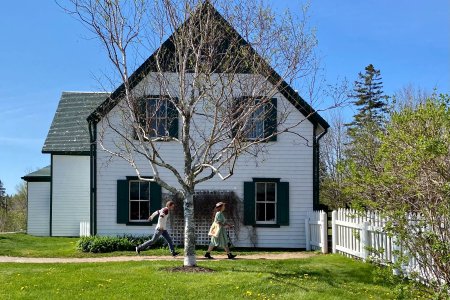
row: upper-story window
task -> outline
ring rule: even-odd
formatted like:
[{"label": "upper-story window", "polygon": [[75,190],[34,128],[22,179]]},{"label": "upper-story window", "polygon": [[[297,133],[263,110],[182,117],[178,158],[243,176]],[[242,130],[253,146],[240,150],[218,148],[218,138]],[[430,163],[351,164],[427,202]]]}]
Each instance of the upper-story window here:
[{"label": "upper-story window", "polygon": [[246,131],[247,139],[252,140],[260,139],[264,137],[264,124],[265,114],[266,108],[265,110],[265,105],[261,105],[263,106],[259,106],[251,116],[249,121],[247,124],[248,128],[246,128]]},{"label": "upper-story window", "polygon": [[157,137],[171,137],[178,138],[178,113],[173,102],[176,100],[160,96],[148,96],[139,100],[139,120],[140,124],[145,130],[148,136],[152,138]]},{"label": "upper-story window", "polygon": [[[249,141],[263,139],[267,139],[267,141],[276,141],[277,137],[276,133],[277,129],[277,99],[273,98],[265,103],[261,103],[261,97],[240,97],[234,99],[234,117],[237,124],[240,121],[246,124],[240,128],[236,126],[233,130],[233,135],[234,137],[239,130],[242,134],[241,137]],[[245,117],[241,119],[241,116],[245,114],[247,109],[251,108],[252,103],[241,103],[244,101],[252,101],[254,104],[254,110],[249,119],[245,122]]]}]

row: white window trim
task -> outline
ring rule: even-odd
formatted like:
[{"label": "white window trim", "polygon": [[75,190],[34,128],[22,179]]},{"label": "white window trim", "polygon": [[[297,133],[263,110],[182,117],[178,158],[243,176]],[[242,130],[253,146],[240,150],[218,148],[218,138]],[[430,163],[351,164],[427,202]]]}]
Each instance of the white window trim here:
[{"label": "white window trim", "polygon": [[[268,224],[270,225],[277,224],[277,201],[278,203],[277,195],[278,183],[273,181],[257,181],[259,182],[255,182],[255,193],[254,191],[255,197],[255,223],[258,224]],[[269,203],[274,204],[274,221],[258,221],[257,218],[257,204],[260,203]],[[266,184],[270,183],[275,184],[275,200],[274,202],[262,201],[257,201],[257,185],[263,183],[265,184],[265,197],[266,199],[267,197],[267,189]],[[265,210],[266,214],[265,218],[266,216],[267,218],[267,210]]]},{"label": "white window trim", "polygon": [[[258,108],[262,108],[263,111],[260,117],[255,117],[255,113],[256,114],[258,110],[252,113],[252,116],[250,117],[249,124],[249,131],[247,135],[246,139],[251,141],[256,140],[260,140],[258,139],[264,138],[265,126],[266,106],[267,105],[263,105]],[[256,132],[258,127],[256,124],[259,122],[261,122],[262,133],[258,137],[257,135],[258,133]]]},{"label": "white window trim", "polygon": [[[131,218],[131,202],[147,202],[148,200],[148,205],[150,208],[150,200],[151,202],[150,195],[150,183],[148,183],[149,185],[149,199],[143,200],[141,199],[140,192],[141,194],[140,184],[143,182],[147,183],[146,181],[138,180],[129,180],[128,182],[129,186],[128,203],[129,208],[128,217],[129,222],[137,223],[141,223],[148,222],[148,220],[146,219],[142,220],[134,219]],[[131,199],[131,184],[134,183],[139,183],[139,200],[134,199],[132,201]],[[141,209],[139,204],[139,213]]]},{"label": "white window trim", "polygon": [[[147,124],[149,133],[151,137],[165,137],[169,136],[169,130],[168,126],[169,122],[168,109],[168,102],[169,100],[163,97],[158,98],[150,98],[146,99],[146,120],[154,120],[155,124],[155,128],[153,128],[151,122],[148,122],[151,124]],[[155,109],[154,116],[149,115],[150,105],[153,105],[149,102],[155,102]],[[165,110],[164,115],[161,116],[160,113],[161,102],[165,101]],[[162,136],[158,131],[161,123],[163,123],[163,127],[165,131]]]}]

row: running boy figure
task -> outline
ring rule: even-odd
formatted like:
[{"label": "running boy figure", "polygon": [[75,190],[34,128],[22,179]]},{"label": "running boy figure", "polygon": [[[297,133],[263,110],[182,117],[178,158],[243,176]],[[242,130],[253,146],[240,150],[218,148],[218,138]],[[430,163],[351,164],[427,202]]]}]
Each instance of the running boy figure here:
[{"label": "running boy figure", "polygon": [[149,247],[162,235],[168,244],[171,253],[174,258],[176,256],[180,253],[175,251],[172,239],[167,230],[166,231],[167,219],[170,211],[172,211],[175,207],[175,203],[172,201],[168,201],[165,207],[160,210],[155,211],[148,219],[152,221],[155,216],[159,215],[158,222],[154,232],[153,237],[149,240],[140,245],[136,246],[136,252],[139,256],[141,250],[142,251]]}]

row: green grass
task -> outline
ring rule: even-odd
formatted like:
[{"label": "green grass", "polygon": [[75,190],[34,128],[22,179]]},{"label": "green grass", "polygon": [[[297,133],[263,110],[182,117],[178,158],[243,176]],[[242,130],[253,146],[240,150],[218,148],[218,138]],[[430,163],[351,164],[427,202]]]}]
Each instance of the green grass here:
[{"label": "green grass", "polygon": [[212,269],[213,273],[191,273],[169,272],[167,268],[179,266],[181,261],[154,261],[107,263],[55,264],[28,264],[6,263],[0,264],[0,299],[131,299],[303,299],[394,299],[395,285],[377,281],[374,266],[336,255],[319,255],[307,259],[281,260],[221,260],[200,262],[200,266]]},{"label": "green grass", "polygon": [[[0,256],[33,257],[57,257],[68,258],[99,257],[122,256],[132,256],[136,255],[134,251],[126,251],[107,253],[84,253],[76,249],[76,243],[79,238],[57,237],[36,237],[21,233],[13,234],[0,234]],[[156,256],[169,255],[169,251],[167,247],[157,247],[141,252],[142,255]],[[269,253],[280,253],[280,250],[273,251],[248,249],[233,249],[233,252],[241,255]],[[207,247],[197,247],[197,255],[203,255]],[[216,252],[224,255],[224,250],[220,251]]]},{"label": "green grass", "polygon": [[[336,255],[318,255],[305,259],[275,260],[251,260],[239,259],[232,261],[225,259],[210,261],[199,261],[199,266],[212,269],[213,273],[186,273],[168,272],[168,268],[182,266],[182,260],[97,263],[38,264],[16,263],[0,263],[0,299],[130,299],[259,299],[395,299],[405,286],[395,279],[385,276],[387,271],[362,262]],[[75,249],[77,238],[34,237],[23,234],[0,234],[0,255],[27,257],[98,257],[135,255],[134,251],[99,254],[83,253]],[[248,254],[266,253],[270,251],[238,249],[239,258],[244,258]],[[143,255],[168,255],[168,249],[161,248],[145,251]],[[416,295],[408,295],[407,299],[420,298]],[[200,248],[197,255],[202,255],[205,248]]]}]

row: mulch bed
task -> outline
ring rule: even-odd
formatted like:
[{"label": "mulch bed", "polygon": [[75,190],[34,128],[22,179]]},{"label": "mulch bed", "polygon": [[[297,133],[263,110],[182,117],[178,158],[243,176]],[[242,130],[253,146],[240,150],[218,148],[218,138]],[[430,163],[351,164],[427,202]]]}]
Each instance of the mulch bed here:
[{"label": "mulch bed", "polygon": [[165,268],[163,269],[169,272],[175,272],[194,273],[211,273],[215,271],[213,269],[196,266],[190,267],[184,266],[180,266],[178,267],[173,267]]}]

